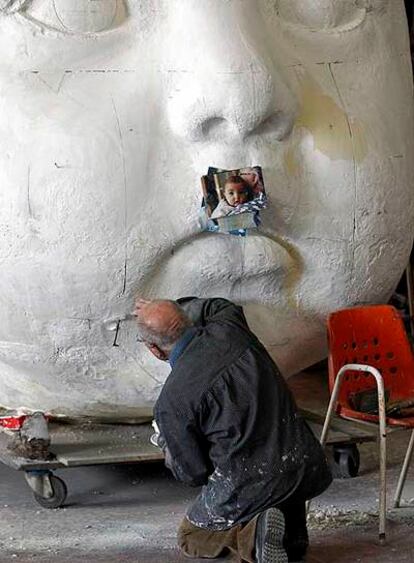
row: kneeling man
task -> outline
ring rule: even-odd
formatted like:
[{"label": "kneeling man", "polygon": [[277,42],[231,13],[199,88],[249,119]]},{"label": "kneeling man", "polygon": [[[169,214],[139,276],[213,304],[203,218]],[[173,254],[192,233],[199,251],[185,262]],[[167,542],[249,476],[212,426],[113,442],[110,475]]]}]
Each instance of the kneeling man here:
[{"label": "kneeling man", "polygon": [[332,478],[323,452],[318,442],[298,412],[292,395],[274,362],[258,339],[250,330],[241,307],[221,298],[206,299],[184,298],[176,302],[163,300],[149,301],[137,299],[134,310],[141,339],[155,356],[170,363],[172,370],[156,403],[154,412],[157,444],[163,449],[167,465],[178,480],[194,486],[202,486],[201,491],[182,522],[178,534],[179,545],[188,557],[216,558],[229,551],[238,555],[243,562],[281,563],[303,560],[308,544],[306,522],[305,501],[323,492],[329,485]]}]

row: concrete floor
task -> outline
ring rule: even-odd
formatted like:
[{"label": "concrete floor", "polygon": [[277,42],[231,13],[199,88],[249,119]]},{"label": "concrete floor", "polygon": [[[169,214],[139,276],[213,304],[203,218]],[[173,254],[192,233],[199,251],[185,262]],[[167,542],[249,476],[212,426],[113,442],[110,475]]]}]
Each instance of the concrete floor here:
[{"label": "concrete floor", "polygon": [[[187,561],[175,547],[175,531],[187,505],[198,492],[174,481],[167,470],[160,464],[146,464],[69,469],[57,472],[67,483],[69,491],[66,507],[55,510],[46,510],[37,505],[21,473],[0,464],[0,562],[75,563],[79,558],[88,563],[102,562],[173,563]],[[414,507],[389,512],[387,545],[379,546],[377,540],[377,513],[378,501],[376,445],[364,444],[360,446],[361,467],[359,476],[353,479],[335,480],[330,489],[312,503],[309,521],[311,543],[307,563],[340,563],[363,562],[393,563],[414,562]],[[389,488],[391,495],[394,490],[401,459],[409,436],[407,431],[392,436],[389,442]],[[414,465],[408,480],[405,497],[414,501]]]}]

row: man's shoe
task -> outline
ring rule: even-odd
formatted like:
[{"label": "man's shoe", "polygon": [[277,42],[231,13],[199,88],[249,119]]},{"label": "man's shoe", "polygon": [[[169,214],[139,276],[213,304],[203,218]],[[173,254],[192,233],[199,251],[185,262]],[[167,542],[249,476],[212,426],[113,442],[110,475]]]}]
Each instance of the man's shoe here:
[{"label": "man's shoe", "polygon": [[276,508],[269,508],[259,515],[256,526],[255,547],[255,558],[257,563],[288,563],[288,558],[285,550],[283,546],[284,529],[285,529],[284,517],[281,511]]}]

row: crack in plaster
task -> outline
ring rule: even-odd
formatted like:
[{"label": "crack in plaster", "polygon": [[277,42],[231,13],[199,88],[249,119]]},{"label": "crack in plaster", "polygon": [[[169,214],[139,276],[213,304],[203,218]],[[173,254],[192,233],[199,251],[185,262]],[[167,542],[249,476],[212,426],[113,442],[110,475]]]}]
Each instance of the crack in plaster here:
[{"label": "crack in plaster", "polygon": [[355,265],[355,249],[356,227],[356,215],[358,191],[357,187],[358,177],[357,164],[354,138],[351,121],[347,112],[345,102],[334,74],[331,63],[329,63],[328,66],[333,83],[337,92],[339,101],[341,105],[348,128],[352,150],[353,172],[354,198],[353,205],[353,220],[352,243],[352,258],[350,271],[351,285],[353,282]]},{"label": "crack in plaster", "polygon": [[[124,141],[121,128],[119,116],[115,103],[113,96],[111,96],[112,104],[117,126],[119,138],[120,149],[122,164],[124,192],[124,238],[125,236],[124,245],[124,262],[123,283],[121,292],[121,296],[125,295],[126,288],[127,274],[127,226],[128,222],[127,207],[127,182],[126,165],[124,145]],[[119,326],[116,333],[115,343],[119,328]]]},{"label": "crack in plaster", "polygon": [[28,214],[29,218],[33,218],[32,210],[31,206],[30,195],[31,173],[31,167],[29,163],[27,170],[27,198]]}]

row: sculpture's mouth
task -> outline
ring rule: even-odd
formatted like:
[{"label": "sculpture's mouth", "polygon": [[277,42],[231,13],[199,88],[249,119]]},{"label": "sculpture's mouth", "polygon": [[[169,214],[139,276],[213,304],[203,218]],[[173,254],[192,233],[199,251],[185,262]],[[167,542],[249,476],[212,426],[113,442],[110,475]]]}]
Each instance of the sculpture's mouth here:
[{"label": "sculpture's mouth", "polygon": [[150,276],[150,280],[143,291],[150,297],[178,297],[191,294],[210,296],[215,295],[223,296],[241,301],[273,302],[284,298],[283,288],[287,281],[294,283],[293,279],[300,271],[300,260],[296,250],[288,243],[277,236],[256,232],[249,233],[244,237],[205,233],[201,233],[186,240],[165,252]]}]

